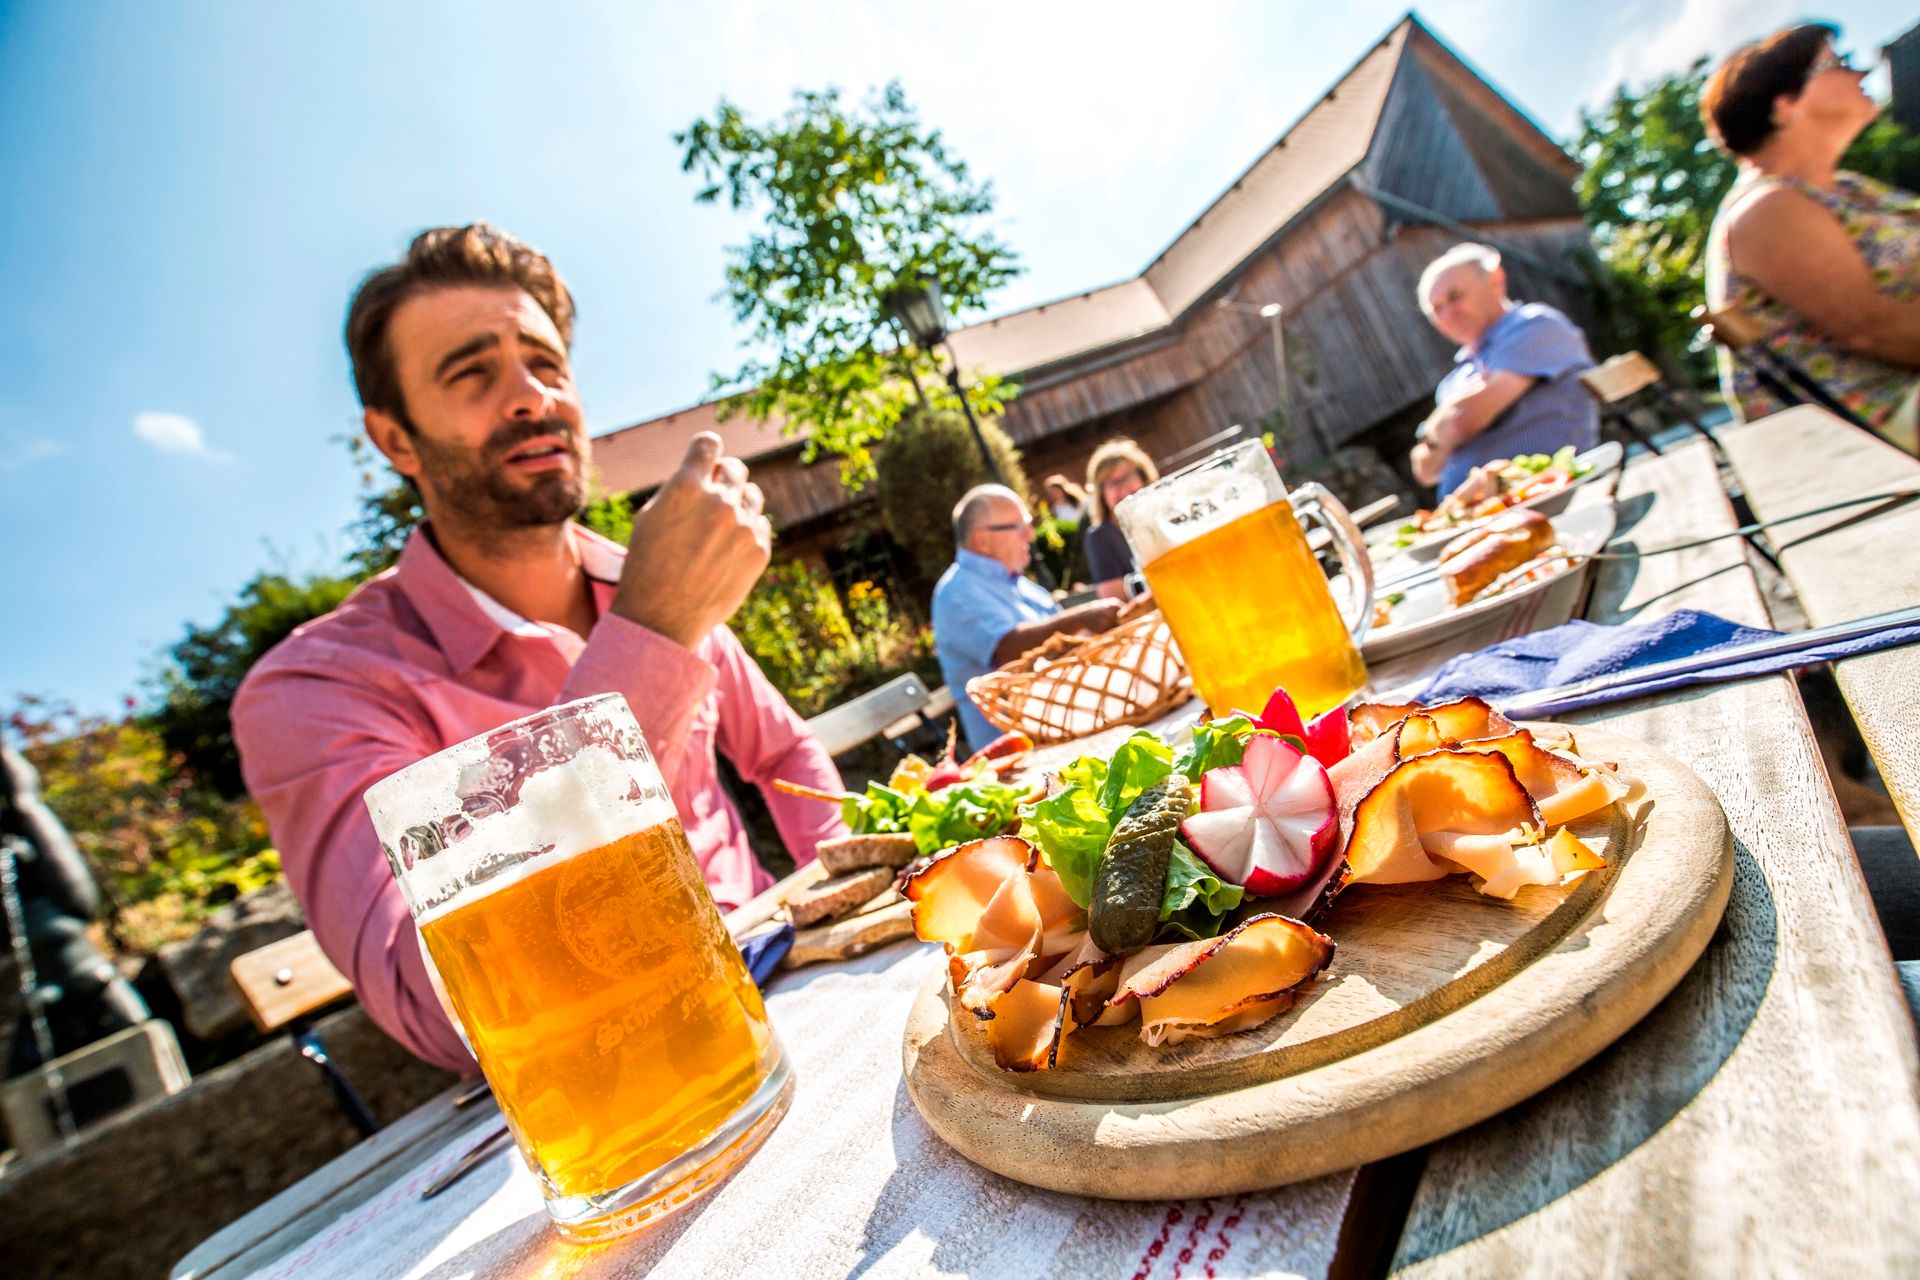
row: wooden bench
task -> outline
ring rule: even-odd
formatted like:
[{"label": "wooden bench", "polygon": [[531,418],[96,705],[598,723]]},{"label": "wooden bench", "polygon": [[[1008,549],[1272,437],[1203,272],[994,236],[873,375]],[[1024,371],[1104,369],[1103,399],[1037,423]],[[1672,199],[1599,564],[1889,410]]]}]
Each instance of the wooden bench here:
[{"label": "wooden bench", "polygon": [[931,696],[917,675],[909,673],[807,720],[808,728],[822,743],[830,755],[836,756],[888,731],[890,725],[926,706]]},{"label": "wooden bench", "polygon": [[[1803,405],[1721,434],[1725,448],[1757,517],[1771,521],[1854,497],[1920,488],[1920,461],[1818,408]],[[1920,501],[1875,514],[1874,507],[1855,508],[1795,522],[1769,530],[1783,569],[1812,627],[1826,626],[1920,603]],[[1910,837],[1920,835],[1920,649],[1908,646],[1835,663],[1835,678]]]},{"label": "wooden bench", "polygon": [[926,703],[911,713],[886,726],[882,732],[889,740],[897,742],[921,727],[931,725],[945,717],[955,714],[955,703],[951,689],[945,685],[941,685],[930,693]]},{"label": "wooden bench", "polygon": [[[1693,432],[1711,442],[1715,438],[1682,396],[1675,393],[1667,384],[1657,364],[1638,351],[1629,351],[1579,375],[1579,381],[1598,405],[1603,423],[1611,424],[1655,456],[1662,452],[1651,437],[1672,421],[1686,424]],[[1651,422],[1642,422],[1641,416],[1651,416]]]},{"label": "wooden bench", "polygon": [[323,1074],[342,1111],[365,1136],[378,1128],[366,1104],[325,1049],[314,1023],[320,1011],[353,993],[351,983],[330,963],[310,930],[279,940],[234,959],[229,972],[249,1017],[260,1031],[270,1034],[285,1028],[301,1053]]}]

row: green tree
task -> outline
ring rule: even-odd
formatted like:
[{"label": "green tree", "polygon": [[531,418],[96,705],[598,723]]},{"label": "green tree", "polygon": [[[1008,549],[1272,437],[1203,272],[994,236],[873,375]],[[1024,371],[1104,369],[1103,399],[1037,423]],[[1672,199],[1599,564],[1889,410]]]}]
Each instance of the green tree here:
[{"label": "green tree", "polygon": [[1690,311],[1704,302],[1704,253],[1712,217],[1736,173],[1734,163],[1709,141],[1699,111],[1699,98],[1708,70],[1704,57],[1685,72],[1665,78],[1636,93],[1622,86],[1603,110],[1582,113],[1580,135],[1572,150],[1585,169],[1576,187],[1605,272],[1596,282],[1602,322],[1599,344],[1606,350],[1640,349],[1701,383],[1711,378],[1711,360],[1695,343]]},{"label": "green tree", "polygon": [[[696,199],[762,214],[765,227],[729,253],[725,293],[737,320],[749,327],[751,353],[732,375],[715,375],[715,391],[727,397],[721,411],[779,423],[786,432],[809,429],[808,461],[822,448],[841,457],[841,481],[854,489],[873,477],[873,446],[916,405],[956,406],[934,355],[912,346],[884,312],[883,295],[897,284],[931,278],[955,315],[981,310],[989,294],[1019,272],[1015,255],[981,224],[994,208],[990,183],[977,182],[936,131],[924,128],[896,81],[858,107],[844,105],[837,89],[798,92],[786,114],[769,122],[751,121],[726,100],[673,138],[684,150],[682,168],[705,182]],[[1013,389],[991,375],[969,375],[968,399],[981,416],[998,413]]]},{"label": "green tree", "polygon": [[353,544],[346,557],[345,571],[356,579],[369,577],[395,564],[413,527],[425,516],[416,488],[393,471],[363,435],[349,434],[339,437],[359,471],[359,512],[346,530]]},{"label": "green tree", "polygon": [[152,725],[135,716],[119,721],[79,714],[71,705],[22,695],[4,721],[7,735],[40,772],[45,800],[73,836],[108,903],[102,924],[114,950],[124,955],[148,954],[163,943],[193,933],[204,916],[222,902],[270,882],[280,871],[260,810],[250,800],[228,801],[200,783],[177,754],[169,751]]},{"label": "green tree", "polygon": [[172,647],[158,677],[159,704],[151,715],[152,726],[197,782],[230,799],[245,794],[230,722],[231,703],[239,685],[253,665],[271,648],[300,625],[334,609],[356,585],[358,577],[318,574],[297,577],[277,571],[263,571],[241,588],[238,598],[211,627],[188,626],[186,636]]},{"label": "green tree", "polygon": [[[936,575],[953,559],[954,545],[950,521],[953,507],[969,488],[992,480],[964,419],[955,409],[909,413],[895,429],[878,457],[876,496],[891,535],[913,555],[924,575]],[[981,424],[988,446],[1009,486],[1022,495],[1031,492],[1016,447],[996,423]]]},{"label": "green tree", "polygon": [[[1708,238],[1718,206],[1737,175],[1737,164],[1710,141],[1698,105],[1710,68],[1703,57],[1686,70],[1634,91],[1622,85],[1602,110],[1582,113],[1580,133],[1571,150],[1585,168],[1576,188],[1604,269],[1595,283],[1603,321],[1597,344],[1606,352],[1638,348],[1699,384],[1712,380],[1712,358],[1699,341],[1689,313],[1705,302],[1704,271]],[[1889,182],[1920,153],[1920,143],[1884,114],[1855,141],[1840,166]]]}]

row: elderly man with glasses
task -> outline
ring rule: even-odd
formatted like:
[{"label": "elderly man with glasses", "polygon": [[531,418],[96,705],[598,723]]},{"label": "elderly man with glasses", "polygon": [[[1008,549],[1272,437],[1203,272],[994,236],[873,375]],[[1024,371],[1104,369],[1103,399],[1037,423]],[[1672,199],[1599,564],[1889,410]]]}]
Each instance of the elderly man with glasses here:
[{"label": "elderly man with glasses", "polygon": [[1046,590],[1021,575],[1032,559],[1033,526],[1025,502],[1011,490],[1000,485],[981,485],[965,493],[953,511],[956,559],[941,576],[933,595],[932,610],[936,649],[944,678],[955,699],[963,735],[971,748],[978,749],[998,735],[965,691],[966,682],[1022,655],[1056,632],[1100,633],[1114,625],[1122,604],[1115,599],[1100,599],[1063,611]]}]

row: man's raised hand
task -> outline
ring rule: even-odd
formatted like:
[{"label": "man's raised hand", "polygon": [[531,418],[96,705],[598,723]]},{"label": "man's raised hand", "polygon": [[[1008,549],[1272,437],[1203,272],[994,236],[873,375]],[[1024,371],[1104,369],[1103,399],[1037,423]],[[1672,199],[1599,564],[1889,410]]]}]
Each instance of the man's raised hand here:
[{"label": "man's raised hand", "polygon": [[769,561],[772,529],[763,512],[764,498],[740,460],[722,455],[722,442],[715,433],[703,432],[695,435],[679,468],[635,515],[625,566],[611,611],[690,649],[733,614]]}]

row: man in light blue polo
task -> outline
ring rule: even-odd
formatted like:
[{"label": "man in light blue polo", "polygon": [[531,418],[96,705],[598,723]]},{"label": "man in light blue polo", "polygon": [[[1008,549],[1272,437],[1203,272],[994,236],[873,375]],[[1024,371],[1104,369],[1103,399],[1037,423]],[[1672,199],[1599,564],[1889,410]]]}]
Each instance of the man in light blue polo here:
[{"label": "man in light blue polo", "polygon": [[1498,251],[1486,245],[1462,243],[1432,262],[1422,274],[1418,293],[1423,310],[1442,335],[1460,345],[1455,366],[1436,388],[1436,410],[1417,429],[1411,458],[1416,478],[1446,494],[1459,486],[1473,468],[1493,460],[1534,453],[1551,453],[1568,444],[1585,451],[1599,443],[1598,407],[1577,378],[1595,364],[1583,334],[1562,312],[1540,303],[1517,305],[1507,296],[1507,282]]},{"label": "man in light blue polo", "polygon": [[1105,597],[1063,612],[1046,590],[1021,574],[1030,562],[1033,527],[1026,505],[1012,490],[998,485],[981,485],[965,493],[953,511],[956,560],[941,576],[933,594],[932,615],[936,650],[944,678],[955,699],[963,736],[975,751],[999,735],[964,691],[967,681],[1024,654],[1056,632],[1099,632],[1113,627],[1122,603]]}]

